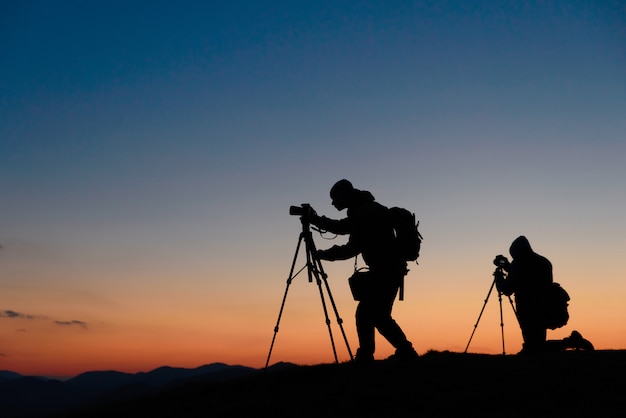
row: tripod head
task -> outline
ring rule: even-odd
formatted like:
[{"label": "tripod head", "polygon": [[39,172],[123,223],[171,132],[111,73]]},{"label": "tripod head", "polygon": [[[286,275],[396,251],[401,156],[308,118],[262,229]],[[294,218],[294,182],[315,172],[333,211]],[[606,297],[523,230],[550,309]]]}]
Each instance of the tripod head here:
[{"label": "tripod head", "polygon": [[494,271],[493,275],[496,281],[504,279],[505,275],[505,270],[509,271],[508,270],[510,263],[508,259],[504,256],[500,254],[495,256],[493,263],[496,267],[495,271]]},{"label": "tripod head", "polygon": [[[316,256],[317,250],[311,232],[311,219],[315,216],[317,216],[316,211],[307,203],[302,203],[301,206],[292,205],[289,209],[289,215],[300,216],[300,220],[302,225],[301,240],[303,240],[306,248],[307,265],[308,271],[309,282],[312,282],[313,276],[321,275],[325,278],[326,276],[321,265],[321,260]],[[313,229],[317,230],[314,226]]]},{"label": "tripod head", "polygon": [[505,273],[503,269],[503,267],[499,266],[494,270],[493,275],[496,280],[499,280],[504,279],[505,275]]}]

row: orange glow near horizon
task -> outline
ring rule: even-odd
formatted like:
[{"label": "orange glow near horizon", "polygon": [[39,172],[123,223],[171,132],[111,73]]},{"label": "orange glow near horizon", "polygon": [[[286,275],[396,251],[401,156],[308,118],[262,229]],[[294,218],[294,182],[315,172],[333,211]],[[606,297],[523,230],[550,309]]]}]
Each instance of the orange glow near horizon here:
[{"label": "orange glow near horizon", "polygon": [[[273,335],[284,287],[276,284],[274,289],[261,292],[259,298],[232,297],[230,303],[219,303],[219,298],[210,298],[217,303],[202,306],[191,301],[180,305],[175,317],[161,314],[150,305],[140,307],[154,314],[148,317],[138,308],[133,315],[120,312],[106,324],[92,323],[88,327],[60,325],[32,319],[1,318],[0,338],[4,343],[5,354],[0,358],[0,369],[10,370],[26,375],[71,376],[94,370],[114,370],[131,373],[152,370],[161,366],[192,368],[215,362],[243,365],[258,368],[264,367]],[[430,350],[464,352],[489,289],[490,277],[481,286],[469,285],[451,293],[443,281],[427,281],[415,275],[407,277],[405,301],[396,301],[394,315],[420,354]],[[335,361],[318,291],[314,283],[299,278],[291,284],[270,358],[270,364],[283,361],[305,364],[331,363]],[[570,321],[564,328],[548,332],[548,339],[566,337],[574,329],[578,330],[599,349],[621,349],[626,347],[626,336],[614,333],[615,325],[626,320],[625,312],[610,307],[619,306],[620,292],[606,294],[601,288],[586,292],[573,275],[565,285],[571,296]],[[497,294],[492,292],[467,351],[473,353],[502,354],[502,341]],[[352,301],[346,283],[332,282],[333,294],[352,353],[358,348],[354,325],[354,310],[357,302]],[[502,298],[506,354],[515,354],[521,347],[521,336],[508,300]],[[332,332],[339,361],[348,361],[349,355],[332,308],[327,299]],[[393,353],[392,347],[378,334],[376,358],[382,359]]]}]

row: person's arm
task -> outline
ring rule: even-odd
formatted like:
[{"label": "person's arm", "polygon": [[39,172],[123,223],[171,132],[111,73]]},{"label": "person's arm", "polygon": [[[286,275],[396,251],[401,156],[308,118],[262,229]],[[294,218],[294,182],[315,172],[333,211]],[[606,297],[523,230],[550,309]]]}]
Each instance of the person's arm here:
[{"label": "person's arm", "polygon": [[350,233],[350,222],[348,218],[337,220],[331,219],[325,216],[313,215],[310,220],[311,224],[321,229],[335,234],[344,235]]},{"label": "person's arm", "polygon": [[511,285],[511,281],[503,275],[501,276],[496,276],[496,287],[498,291],[507,296],[509,296],[514,293],[514,292]]},{"label": "person's arm", "polygon": [[318,250],[317,255],[320,259],[332,261],[339,260],[343,260],[351,258],[357,256],[359,253],[354,244],[349,241],[347,244],[339,246],[337,245],[325,250]]},{"label": "person's arm", "polygon": [[507,296],[509,296],[517,291],[518,283],[520,279],[519,265],[514,261],[506,266],[508,274],[507,273],[506,279],[504,276],[496,277],[496,286],[498,290]]}]

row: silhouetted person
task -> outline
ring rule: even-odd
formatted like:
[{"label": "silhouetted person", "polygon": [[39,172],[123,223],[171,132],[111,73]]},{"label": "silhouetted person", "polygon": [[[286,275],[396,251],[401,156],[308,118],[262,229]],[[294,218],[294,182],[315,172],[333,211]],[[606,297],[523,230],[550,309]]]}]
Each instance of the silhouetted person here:
[{"label": "silhouetted person", "polygon": [[324,216],[313,215],[310,222],[321,229],[337,234],[349,234],[349,240],[345,245],[332,247],[326,250],[320,250],[316,253],[320,259],[333,261],[349,259],[360,254],[369,269],[372,286],[366,297],[361,298],[356,310],[356,328],[360,346],[356,353],[355,362],[369,362],[374,360],[375,344],[375,329],[397,350],[390,358],[401,359],[417,358],[418,355],[400,327],[391,316],[393,304],[402,281],[408,271],[406,263],[394,249],[395,241],[393,229],[388,218],[388,209],[376,201],[370,192],[355,189],[348,180],[343,179],[334,184],[330,191],[330,196],[334,207],[340,211],[347,208],[347,217],[339,220],[330,219]]},{"label": "silhouetted person", "polygon": [[[496,288],[505,295],[515,294],[515,301],[517,314],[523,338],[523,347],[520,354],[529,354],[565,350],[569,348],[575,349],[594,350],[593,345],[582,337],[579,332],[573,331],[570,336],[561,340],[547,340],[547,310],[549,293],[553,282],[552,265],[547,258],[533,251],[529,242],[525,236],[520,236],[512,242],[509,252],[512,258],[511,264],[507,262],[501,267],[508,272],[506,277],[496,277]],[[493,263],[498,265],[497,259]]]}]

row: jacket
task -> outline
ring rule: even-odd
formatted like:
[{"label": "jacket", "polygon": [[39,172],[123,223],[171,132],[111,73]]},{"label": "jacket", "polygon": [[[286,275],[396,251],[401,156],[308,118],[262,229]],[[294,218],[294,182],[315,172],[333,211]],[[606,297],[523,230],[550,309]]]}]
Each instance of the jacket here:
[{"label": "jacket", "polygon": [[356,190],[347,208],[347,217],[339,220],[330,219],[324,216],[313,219],[311,223],[326,231],[341,235],[349,234],[349,240],[345,245],[334,246],[324,252],[327,260],[341,260],[350,258],[361,254],[365,263],[373,271],[379,270],[384,271],[406,271],[406,263],[399,255],[388,208],[375,201],[373,195],[367,191]]}]

